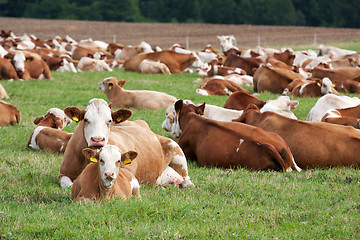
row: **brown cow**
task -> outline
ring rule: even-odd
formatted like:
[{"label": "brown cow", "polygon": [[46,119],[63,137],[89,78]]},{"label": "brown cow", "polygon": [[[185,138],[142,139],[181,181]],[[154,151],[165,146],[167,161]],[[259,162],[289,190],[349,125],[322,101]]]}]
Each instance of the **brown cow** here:
[{"label": "brown cow", "polygon": [[292,169],[300,171],[293,160],[291,152],[289,148],[280,136],[249,125],[231,122],[224,122],[216,121],[200,116],[204,111],[205,104],[198,106],[183,104],[183,100],[178,100],[175,104],[175,108],[174,123],[172,129],[172,133],[175,138],[179,137],[179,144],[188,158],[192,159],[196,159],[200,166],[225,167],[223,168],[234,167],[242,167],[255,170],[263,170],[268,169],[285,170],[287,171]]},{"label": "brown cow", "polygon": [[98,88],[103,91],[109,100],[112,107],[119,108],[125,107],[127,108],[146,109],[157,110],[166,108],[172,104],[177,100],[174,96],[161,92],[146,90],[126,90],[122,87],[126,84],[126,80],[118,80],[114,77],[109,77],[98,83]]},{"label": "brown cow", "polygon": [[82,110],[75,107],[67,107],[64,111],[67,116],[72,119],[79,122],[69,142],[65,151],[63,160],[61,164],[59,176],[60,184],[63,188],[71,186],[73,182],[88,164],[88,162],[82,152],[85,147],[97,148],[102,147],[108,144],[118,146],[122,152],[135,151],[139,154],[135,160],[138,164],[138,168],[136,172],[136,177],[140,183],[146,183],[164,185],[174,184],[184,187],[193,185],[188,174],[186,158],[177,143],[170,139],[153,133],[145,122],[141,120],[137,120],[132,122],[126,121],[132,114],[131,110],[121,109],[115,112],[110,109],[106,102],[102,99],[91,99],[86,108]]},{"label": "brown cow", "polygon": [[207,76],[210,77],[215,75],[226,76],[232,74],[234,74],[247,75],[246,71],[240,68],[231,67],[216,65],[211,65],[210,69],[207,73]]},{"label": "brown cow", "polygon": [[100,149],[100,152],[90,148],[84,148],[83,153],[89,160],[93,162],[86,166],[86,167],[75,181],[72,187],[72,196],[75,201],[109,199],[117,196],[124,198],[128,198],[132,196],[140,197],[139,187],[139,182],[136,180],[135,175],[137,168],[137,163],[132,161],[137,155],[137,153],[132,151],[122,153],[120,149],[113,145],[106,145]]},{"label": "brown cow", "polygon": [[233,121],[249,124],[253,126],[262,128],[262,129],[279,134],[289,146],[297,164],[302,168],[326,167],[349,166],[357,168],[360,162],[358,151],[360,144],[360,132],[352,127],[324,123],[301,121],[288,118],[275,113],[269,112],[261,113],[255,105],[250,105],[244,112],[240,118]]},{"label": "brown cow", "polygon": [[228,80],[220,79],[213,79],[209,81],[204,85],[200,85],[198,89],[196,90],[196,94],[207,96],[212,95],[230,95],[235,92],[238,91],[249,93],[251,92],[239,86],[233,82]]},{"label": "brown cow", "polygon": [[351,67],[345,67],[333,69],[321,68],[322,67],[317,67],[312,70],[312,77],[314,78],[318,78],[323,79],[321,78],[328,77],[335,84],[335,88],[337,91],[341,91],[341,87],[343,82],[346,80],[357,79],[355,78],[360,77],[360,70],[359,68]]},{"label": "brown cow", "polygon": [[99,47],[87,47],[78,45],[74,50],[72,57],[75,60],[79,60],[83,57],[92,57],[96,52],[101,53],[102,56],[105,56],[109,58],[113,58],[113,55]]},{"label": "brown cow", "polygon": [[262,101],[260,100],[254,95],[245,92],[241,92],[239,91],[230,95],[226,101],[225,100],[224,108],[232,109],[237,110],[244,110],[250,104],[255,104],[259,109],[263,107],[266,103],[266,101]]},{"label": "brown cow", "polygon": [[322,122],[326,122],[335,124],[351,126],[355,128],[360,129],[360,105],[355,106],[347,108],[339,109],[332,109],[328,110],[321,120]]},{"label": "brown cow", "polygon": [[124,62],[124,67],[126,71],[131,71],[138,72],[140,68],[139,67],[141,63],[144,59],[148,59],[154,61],[159,61],[165,64],[169,69],[171,73],[183,73],[186,68],[192,65],[196,58],[193,54],[184,54],[169,50],[165,50],[160,52],[154,52],[142,53],[135,56],[128,60]]},{"label": "brown cow", "polygon": [[51,108],[44,116],[38,117],[34,120],[34,124],[37,125],[30,137],[28,142],[27,147],[37,150],[48,151],[55,154],[63,154],[70,139],[73,134],[61,130],[73,121],[68,118],[62,110],[57,108]]},{"label": "brown cow", "polygon": [[5,79],[3,80],[10,79],[18,80],[19,78],[15,69],[12,63],[11,64],[11,59],[1,58],[0,56],[0,79]]},{"label": "brown cow", "polygon": [[231,55],[228,55],[224,63],[224,66],[239,68],[243,69],[248,75],[254,76],[255,71],[263,61],[261,59],[248,57],[241,57],[233,54],[229,54]]},{"label": "brown cow", "polygon": [[254,75],[253,82],[254,87],[254,91],[257,92],[269,91],[273,93],[277,93],[281,94],[288,85],[291,82],[296,79],[306,79],[300,74],[296,73],[291,70],[271,66],[271,64],[267,64],[262,66],[257,69]]},{"label": "brown cow", "polygon": [[20,113],[18,109],[14,106],[1,100],[0,101],[0,126],[12,125],[17,124],[20,122]]},{"label": "brown cow", "polygon": [[[324,79],[306,80],[307,81],[299,80],[300,79],[295,80],[291,83],[288,86],[284,91],[283,94],[290,93],[288,94],[296,96],[301,97],[320,97],[327,94],[334,94],[338,95],[339,93],[332,87],[332,83],[330,79],[326,77]],[[298,83],[295,87],[291,86],[295,83]],[[290,91],[291,87],[293,89]]]}]

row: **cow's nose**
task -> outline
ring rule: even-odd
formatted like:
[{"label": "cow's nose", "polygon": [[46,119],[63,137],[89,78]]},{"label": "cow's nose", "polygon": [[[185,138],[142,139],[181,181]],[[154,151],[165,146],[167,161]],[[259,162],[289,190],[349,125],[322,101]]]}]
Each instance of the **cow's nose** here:
[{"label": "cow's nose", "polygon": [[114,178],[114,173],[112,172],[105,172],[104,175],[106,179],[111,180]]},{"label": "cow's nose", "polygon": [[91,145],[94,146],[104,146],[105,144],[105,138],[101,137],[91,137]]}]

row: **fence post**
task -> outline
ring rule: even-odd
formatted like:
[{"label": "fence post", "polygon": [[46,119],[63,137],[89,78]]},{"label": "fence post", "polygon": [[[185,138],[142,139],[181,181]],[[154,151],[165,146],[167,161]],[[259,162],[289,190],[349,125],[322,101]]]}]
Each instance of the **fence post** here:
[{"label": "fence post", "polygon": [[259,34],[258,37],[258,46],[261,46],[261,42],[260,39],[261,41]]},{"label": "fence post", "polygon": [[113,39],[113,43],[116,43],[116,35],[114,35]]},{"label": "fence post", "polygon": [[317,40],[317,35],[318,34],[314,33],[314,45],[316,48]]},{"label": "fence post", "polygon": [[189,38],[190,37],[186,36],[186,49],[189,50]]}]

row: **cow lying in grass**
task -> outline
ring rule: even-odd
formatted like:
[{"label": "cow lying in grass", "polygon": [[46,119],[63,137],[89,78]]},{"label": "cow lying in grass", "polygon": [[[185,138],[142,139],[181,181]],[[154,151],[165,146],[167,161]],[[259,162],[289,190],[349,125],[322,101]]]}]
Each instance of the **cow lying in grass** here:
[{"label": "cow lying in grass", "polygon": [[187,161],[181,149],[176,142],[168,138],[156,134],[151,131],[146,122],[142,120],[130,121],[126,121],[133,113],[127,109],[121,109],[117,111],[112,111],[104,99],[91,99],[85,109],[81,110],[76,107],[67,107],[64,111],[67,116],[72,119],[79,122],[66,148],[60,168],[59,178],[60,184],[63,188],[71,186],[74,181],[88,164],[88,162],[82,152],[83,149],[88,147],[95,148],[99,148],[109,144],[118,146],[122,152],[135,151],[139,154],[135,160],[138,166],[135,176],[140,183],[144,183],[164,185],[179,185],[182,187],[193,185],[188,174]]},{"label": "cow lying in grass", "polygon": [[122,108],[124,107],[129,108],[144,109],[157,110],[166,108],[172,104],[176,101],[175,97],[165,93],[161,92],[146,90],[125,90],[123,87],[127,81],[123,80],[118,80],[114,77],[109,77],[98,83],[98,88],[103,91],[109,100],[112,107],[117,108]]},{"label": "cow lying in grass", "polygon": [[19,110],[14,106],[4,101],[0,100],[0,126],[13,125],[18,124],[20,121],[21,116]]},{"label": "cow lying in grass", "polygon": [[183,100],[178,100],[175,104],[175,110],[174,123],[172,126],[172,136],[179,139],[179,144],[183,150],[187,158],[196,159],[200,166],[225,167],[223,168],[236,167],[242,167],[254,170],[263,170],[267,169],[282,170],[288,171],[292,169],[300,171],[293,159],[290,149],[280,136],[249,125],[232,122],[226,122],[216,121],[200,116],[204,111],[205,105],[195,106],[191,104],[183,104]]},{"label": "cow lying in grass", "polygon": [[27,147],[37,150],[48,151],[55,154],[60,154],[64,153],[67,145],[72,135],[73,134],[61,130],[66,126],[72,122],[65,114],[63,110],[56,108],[52,108],[43,116],[39,117],[34,120],[34,124],[37,125],[30,137],[28,142]]},{"label": "cow lying in grass", "polygon": [[132,196],[140,197],[139,187],[139,182],[135,177],[135,173],[137,169],[137,162],[132,162],[136,157],[138,153],[131,151],[123,153],[118,147],[113,145],[107,145],[102,147],[99,152],[90,148],[86,148],[82,151],[88,160],[92,161],[82,172],[75,181],[72,187],[72,196],[76,201],[87,200],[92,200],[109,199],[116,196],[124,198],[128,198]]},{"label": "cow lying in grass", "polygon": [[158,61],[154,61],[146,59],[144,59],[140,64],[139,68],[139,72],[141,73],[154,74],[166,74],[170,75],[171,73],[169,69],[165,64]]}]

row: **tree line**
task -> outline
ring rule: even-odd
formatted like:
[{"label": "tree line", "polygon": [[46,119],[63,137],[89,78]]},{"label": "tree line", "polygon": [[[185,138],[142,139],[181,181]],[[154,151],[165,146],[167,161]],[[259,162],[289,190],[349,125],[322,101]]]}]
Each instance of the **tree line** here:
[{"label": "tree line", "polygon": [[360,28],[360,14],[358,14],[360,7],[360,1],[346,0],[234,0],[115,0],[12,0],[0,0],[0,16],[9,17],[86,20],[105,21],[144,22],[198,23],[227,24],[277,25],[310,26]]}]

